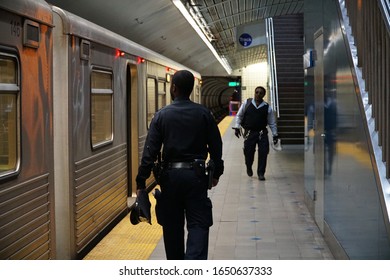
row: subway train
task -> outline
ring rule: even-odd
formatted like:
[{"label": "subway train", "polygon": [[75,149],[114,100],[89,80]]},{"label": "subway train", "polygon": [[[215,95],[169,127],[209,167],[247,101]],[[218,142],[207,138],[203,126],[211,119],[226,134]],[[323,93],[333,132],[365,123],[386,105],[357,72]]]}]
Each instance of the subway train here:
[{"label": "subway train", "polygon": [[[201,103],[201,78],[200,74],[95,24],[41,0],[1,0],[0,8],[0,259],[79,259],[104,232],[127,214],[135,195],[135,179],[149,123],[155,111],[170,103],[170,77],[176,70],[189,69],[195,76],[195,86],[191,97],[194,102]],[[152,186],[154,181],[151,177],[148,183]]]}]

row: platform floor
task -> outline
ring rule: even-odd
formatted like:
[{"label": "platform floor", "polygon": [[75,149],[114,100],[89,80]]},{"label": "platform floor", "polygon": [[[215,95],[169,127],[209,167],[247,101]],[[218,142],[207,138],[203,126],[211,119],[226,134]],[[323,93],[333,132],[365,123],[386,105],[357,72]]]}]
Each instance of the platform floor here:
[{"label": "platform floor", "polygon": [[[223,156],[225,163],[225,171],[216,187],[209,191],[209,196],[213,203],[213,214],[214,224],[210,229],[209,260],[301,260],[330,260],[334,258],[309,212],[304,202],[304,160],[303,147],[284,147],[283,151],[277,152],[271,149],[264,181],[259,181],[257,176],[247,177],[242,149],[244,140],[235,137],[231,128],[233,117],[227,117],[219,124],[223,140]],[[130,224],[128,215],[83,259],[94,260],[165,260],[165,255],[161,227],[156,223],[154,211],[152,225],[142,223],[135,226]],[[155,199],[151,196],[152,208],[153,210]],[[257,165],[256,161],[253,168],[254,172]]]}]

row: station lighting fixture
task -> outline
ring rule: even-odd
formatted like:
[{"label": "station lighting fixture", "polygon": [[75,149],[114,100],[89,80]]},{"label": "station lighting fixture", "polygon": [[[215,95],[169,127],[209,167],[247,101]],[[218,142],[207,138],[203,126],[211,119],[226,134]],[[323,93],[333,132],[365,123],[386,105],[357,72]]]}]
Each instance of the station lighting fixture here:
[{"label": "station lighting fixture", "polygon": [[[191,8],[193,16],[191,16],[189,12],[180,0],[171,0],[174,4],[179,10],[185,18],[190,24],[208,47],[217,59],[227,72],[229,75],[233,72],[229,64],[226,59],[227,58],[220,57],[211,43],[211,40],[213,40],[212,35],[204,28],[206,28],[206,24],[203,17],[200,13],[198,9],[196,10]],[[194,18],[197,18],[199,23],[197,25],[197,23]],[[199,19],[203,19],[202,23],[201,21],[200,23]],[[205,33],[209,35],[206,37]],[[205,31],[202,31],[202,29],[205,30]],[[202,26],[203,28],[199,27]]]},{"label": "station lighting fixture", "polygon": [[228,84],[229,87],[235,87],[240,86],[240,82],[234,81],[230,81]]}]

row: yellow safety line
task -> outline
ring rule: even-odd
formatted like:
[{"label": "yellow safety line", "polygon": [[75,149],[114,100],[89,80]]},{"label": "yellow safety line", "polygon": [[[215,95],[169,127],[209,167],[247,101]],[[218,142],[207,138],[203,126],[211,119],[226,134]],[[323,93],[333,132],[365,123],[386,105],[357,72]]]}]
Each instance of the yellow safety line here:
[{"label": "yellow safety line", "polygon": [[[149,198],[151,203],[152,225],[142,222],[137,225],[131,225],[128,215],[111,231],[85,256],[84,260],[148,260],[162,236],[162,227],[156,222],[155,207],[155,199],[152,195],[153,190],[149,195]],[[229,116],[224,118],[218,125],[221,135],[224,135],[234,117]]]},{"label": "yellow safety line", "polygon": [[218,125],[220,132],[222,136],[224,135],[227,129],[234,118],[233,116],[228,116],[224,118]]},{"label": "yellow safety line", "polygon": [[120,222],[85,256],[84,260],[124,260],[128,259],[137,260],[146,260],[154,250],[162,235],[162,228],[157,224],[155,212],[155,199],[150,192],[149,197],[151,203],[152,225],[142,222],[136,225],[131,225],[128,215]]}]

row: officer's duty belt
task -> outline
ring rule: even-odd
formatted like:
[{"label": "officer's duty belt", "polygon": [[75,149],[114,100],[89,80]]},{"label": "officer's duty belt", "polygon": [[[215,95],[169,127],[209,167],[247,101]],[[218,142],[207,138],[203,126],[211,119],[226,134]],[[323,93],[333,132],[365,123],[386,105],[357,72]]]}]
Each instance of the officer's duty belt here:
[{"label": "officer's duty belt", "polygon": [[[193,169],[195,164],[196,163],[200,164],[200,160],[195,160],[197,161],[185,162],[170,162],[166,164],[166,167],[169,169]],[[203,164],[204,167],[204,160],[202,160]]]},{"label": "officer's duty belt", "polygon": [[255,132],[259,132],[263,131],[263,133],[267,132],[267,129],[265,128],[263,129],[248,129],[248,131]]}]

